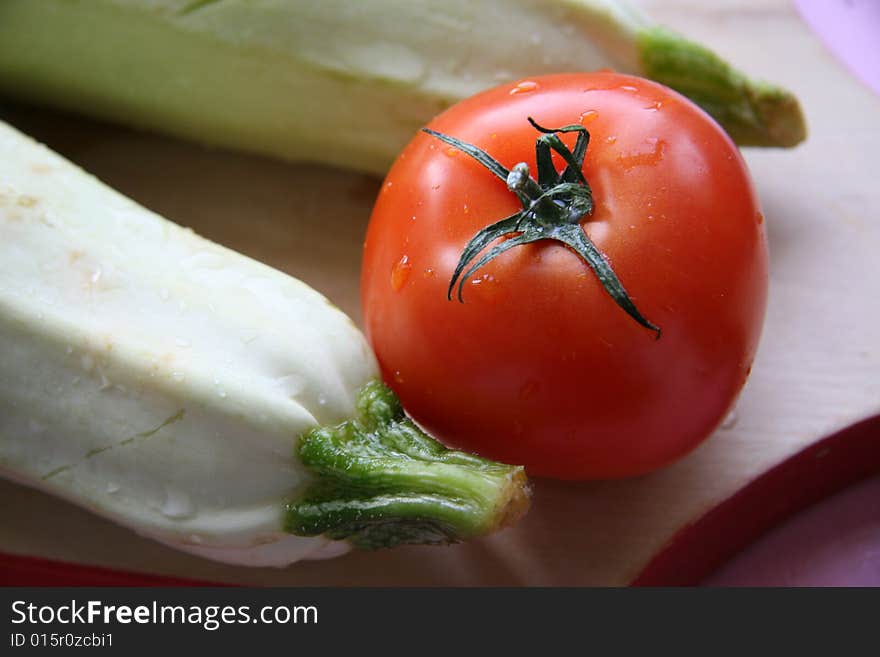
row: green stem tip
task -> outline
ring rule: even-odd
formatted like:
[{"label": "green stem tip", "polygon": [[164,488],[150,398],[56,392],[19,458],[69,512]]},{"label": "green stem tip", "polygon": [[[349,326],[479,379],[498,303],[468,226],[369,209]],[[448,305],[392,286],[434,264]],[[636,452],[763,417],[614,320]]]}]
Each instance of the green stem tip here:
[{"label": "green stem tip", "polygon": [[515,522],[529,507],[529,491],[523,467],[501,464],[466,453],[448,449],[427,435],[405,415],[398,399],[390,389],[379,381],[371,381],[358,393],[357,417],[335,426],[314,428],[302,436],[298,446],[298,457],[317,478],[299,497],[287,504],[285,529],[292,534],[307,536],[323,535],[334,540],[348,540],[358,548],[373,549],[406,544],[448,544],[491,533]]},{"label": "green stem tip", "polygon": [[652,27],[641,31],[637,37],[642,74],[678,91],[698,104],[718,122],[739,146],[792,147],[803,141],[807,135],[806,121],[798,100],[792,92],[771,84],[752,80],[736,70],[716,54],[706,48],[664,28]]}]

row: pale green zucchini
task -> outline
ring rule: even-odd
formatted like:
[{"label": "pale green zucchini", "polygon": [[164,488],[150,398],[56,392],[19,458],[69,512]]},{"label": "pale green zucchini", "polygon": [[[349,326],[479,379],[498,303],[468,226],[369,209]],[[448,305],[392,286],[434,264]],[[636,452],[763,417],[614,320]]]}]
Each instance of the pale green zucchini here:
[{"label": "pale green zucchini", "polygon": [[181,228],[134,203],[39,144],[0,121],[0,474],[74,502],[171,546],[222,561],[252,565],[284,565],[301,558],[333,555],[353,545],[369,548],[408,543],[446,543],[486,534],[512,521],[528,506],[523,470],[445,449],[406,420],[393,394],[378,381],[377,365],[365,339],[349,318],[305,284]]},{"label": "pale green zucchini", "polygon": [[805,138],[804,120],[796,98],[784,89],[748,79],[709,50],[657,25],[618,0],[318,0],[5,0],[0,3],[0,94],[47,103],[208,143],[297,160],[312,160],[382,174],[420,126],[454,102],[505,81],[546,73],[611,68],[652,78],[689,96],[714,116],[740,145],[791,146]]}]

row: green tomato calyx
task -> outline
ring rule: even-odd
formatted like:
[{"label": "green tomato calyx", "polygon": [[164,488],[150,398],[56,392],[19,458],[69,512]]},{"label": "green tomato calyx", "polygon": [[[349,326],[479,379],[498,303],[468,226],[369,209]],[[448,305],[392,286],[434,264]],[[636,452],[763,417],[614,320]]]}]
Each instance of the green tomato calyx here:
[{"label": "green tomato calyx", "polygon": [[[636,307],[605,256],[588,237],[580,224],[583,219],[591,214],[594,206],[592,189],[583,175],[583,164],[590,137],[586,128],[577,124],[556,128],[543,128],[529,116],[528,121],[540,134],[536,140],[537,181],[532,177],[527,163],[521,161],[509,170],[480,148],[445,134],[426,128],[422,130],[472,157],[503,181],[509,190],[516,195],[522,206],[521,210],[480,230],[465,246],[449,284],[447,295],[450,300],[457,283],[457,298],[463,303],[463,285],[477,270],[510,249],[542,240],[555,240],[570,248],[587,264],[616,304],[640,325],[660,335],[660,328],[646,319]],[[558,134],[576,132],[577,138],[573,150],[568,148]],[[567,165],[561,172],[557,171],[552,159],[554,151]],[[490,244],[499,239],[504,240],[482,253]]]}]

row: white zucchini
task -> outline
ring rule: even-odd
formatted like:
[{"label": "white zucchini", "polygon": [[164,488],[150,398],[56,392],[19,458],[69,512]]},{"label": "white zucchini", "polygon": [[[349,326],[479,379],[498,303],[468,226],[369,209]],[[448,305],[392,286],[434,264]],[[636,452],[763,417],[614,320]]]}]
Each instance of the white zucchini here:
[{"label": "white zucchini", "polygon": [[444,449],[404,419],[390,391],[379,384],[376,362],[361,333],[345,315],[304,283],[204,239],[146,210],[6,124],[0,123],[0,474],[67,499],[171,546],[222,561],[252,565],[284,565],[301,558],[333,555],[351,543],[372,548],[404,542],[450,542],[491,531],[518,515],[526,505],[523,471]]},{"label": "white zucchini", "polygon": [[705,48],[663,28],[618,0],[211,0],[5,0],[0,3],[0,93],[48,103],[205,142],[297,160],[313,160],[382,174],[414,133],[440,111],[463,98],[506,81],[547,73],[611,68],[651,78],[672,87],[701,104],[741,144],[791,146],[805,138],[804,120],[796,98],[784,89],[752,81]]}]

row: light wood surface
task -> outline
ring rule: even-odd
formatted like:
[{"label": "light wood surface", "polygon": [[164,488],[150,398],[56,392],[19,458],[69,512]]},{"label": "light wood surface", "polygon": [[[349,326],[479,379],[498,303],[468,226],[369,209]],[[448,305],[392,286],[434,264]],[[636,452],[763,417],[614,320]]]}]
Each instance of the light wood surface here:
[{"label": "light wood surface", "polygon": [[[809,141],[792,151],[749,150],[745,151],[766,215],[771,255],[771,288],[767,320],[758,358],[731,422],[688,457],[665,470],[635,480],[576,484],[536,480],[533,508],[523,522],[499,535],[449,548],[406,548],[374,553],[355,553],[326,562],[301,562],[283,570],[232,568],[176,553],[64,503],[10,483],[0,482],[0,551],[216,581],[278,585],[601,585],[627,583],[679,530],[776,463],[835,430],[880,412],[880,183],[874,154],[880,151],[880,99],[861,86],[827,52],[784,0],[725,0],[712,3],[641,1],[655,18],[710,45],[746,71],[793,88],[803,102],[810,129]],[[358,283],[361,242],[379,180],[327,168],[303,167],[204,149],[180,142],[42,112],[6,107],[0,115],[153,210],[307,281],[358,320]]]}]

